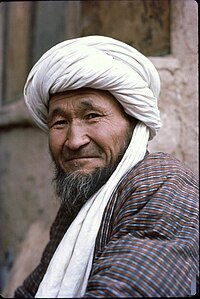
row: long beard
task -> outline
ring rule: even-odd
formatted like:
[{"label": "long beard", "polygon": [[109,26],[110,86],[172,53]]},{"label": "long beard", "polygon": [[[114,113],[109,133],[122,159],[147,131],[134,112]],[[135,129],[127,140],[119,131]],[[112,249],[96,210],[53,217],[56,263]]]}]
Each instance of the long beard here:
[{"label": "long beard", "polygon": [[56,167],[54,180],[55,182],[55,190],[57,195],[60,199],[67,209],[70,215],[76,214],[89,198],[106,183],[111,175],[114,171],[117,165],[113,166],[110,165],[102,169],[97,168],[92,172],[87,174],[79,173],[65,173],[61,168]]}]

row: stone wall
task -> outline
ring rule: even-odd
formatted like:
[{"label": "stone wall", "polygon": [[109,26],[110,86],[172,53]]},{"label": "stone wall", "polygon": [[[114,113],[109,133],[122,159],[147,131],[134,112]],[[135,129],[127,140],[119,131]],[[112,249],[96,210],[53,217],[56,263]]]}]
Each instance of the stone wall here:
[{"label": "stone wall", "polygon": [[[42,221],[41,230],[39,229],[34,238],[36,247],[43,248],[44,243],[41,239],[41,231],[45,227],[45,240],[50,225],[58,208],[58,203],[53,195],[52,178],[52,167],[48,151],[47,136],[35,126],[29,116],[22,99],[19,101],[0,108],[0,197],[0,207],[2,215],[0,222],[1,251],[3,252],[11,247],[16,258],[19,253],[19,260],[22,261],[20,252],[22,246],[27,248],[27,258],[24,265],[20,262],[21,272],[16,273],[16,264],[13,270],[18,277],[17,283],[21,283],[28,272],[38,263],[38,258],[31,255],[32,250],[24,238],[29,238],[33,227],[38,227],[33,224]],[[193,0],[171,0],[171,34],[170,38],[171,54],[160,57],[150,57],[159,72],[161,79],[161,93],[159,101],[163,126],[155,139],[151,141],[149,147],[151,151],[165,151],[173,154],[190,167],[198,175],[198,111],[197,58],[198,43],[197,26],[197,3]],[[73,6],[72,10],[76,21],[75,26],[68,26],[68,34],[75,34],[74,30],[78,23],[79,7]],[[12,294],[14,287],[10,281],[6,289],[6,294]],[[28,257],[32,259],[28,268]],[[11,277],[13,282],[13,271]],[[26,265],[26,271],[23,270]]]}]

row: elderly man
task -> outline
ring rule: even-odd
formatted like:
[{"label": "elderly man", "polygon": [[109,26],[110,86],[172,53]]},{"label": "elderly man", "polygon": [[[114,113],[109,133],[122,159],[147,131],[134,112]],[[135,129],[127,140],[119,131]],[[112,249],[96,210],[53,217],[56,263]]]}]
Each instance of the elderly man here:
[{"label": "elderly man", "polygon": [[88,36],[62,42],[46,52],[35,65],[29,74],[25,87],[25,100],[32,116],[39,126],[48,133],[50,153],[55,164],[55,179],[56,193],[61,199],[61,206],[51,229],[49,241],[38,266],[15,292],[15,298],[74,298],[141,297],[190,296],[191,284],[197,273],[198,257],[198,204],[197,195],[198,183],[192,172],[173,156],[163,153],[149,153],[147,149],[148,141],[155,136],[161,125],[157,101],[160,89],[160,81],[156,69],[146,57],[130,46],[111,38],[103,36]]}]

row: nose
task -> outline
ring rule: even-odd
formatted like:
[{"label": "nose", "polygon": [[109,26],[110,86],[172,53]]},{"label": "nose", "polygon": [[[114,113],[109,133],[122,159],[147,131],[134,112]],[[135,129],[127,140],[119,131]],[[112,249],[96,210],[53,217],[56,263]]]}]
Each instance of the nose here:
[{"label": "nose", "polygon": [[65,144],[67,148],[74,151],[79,149],[81,147],[88,144],[90,141],[90,139],[84,126],[80,123],[71,123],[67,131],[66,141]]}]

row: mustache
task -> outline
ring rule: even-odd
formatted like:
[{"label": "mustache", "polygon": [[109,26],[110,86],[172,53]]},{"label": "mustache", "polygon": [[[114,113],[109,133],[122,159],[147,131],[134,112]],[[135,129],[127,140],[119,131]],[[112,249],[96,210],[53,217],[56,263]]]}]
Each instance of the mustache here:
[{"label": "mustache", "polygon": [[99,148],[94,148],[84,147],[74,151],[67,148],[64,148],[62,152],[62,154],[64,158],[64,160],[69,161],[74,159],[83,158],[87,158],[98,157],[102,155],[103,151]]}]

